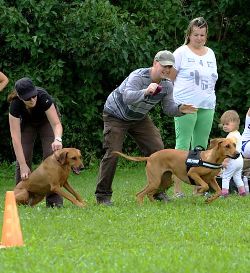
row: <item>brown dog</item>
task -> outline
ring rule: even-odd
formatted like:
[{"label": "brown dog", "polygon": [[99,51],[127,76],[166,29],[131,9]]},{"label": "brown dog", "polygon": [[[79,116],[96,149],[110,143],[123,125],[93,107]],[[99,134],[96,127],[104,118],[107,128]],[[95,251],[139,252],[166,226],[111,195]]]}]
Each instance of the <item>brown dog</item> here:
[{"label": "brown dog", "polygon": [[[220,172],[220,168],[216,169],[212,169],[204,167],[191,167],[187,173],[186,159],[188,155],[188,151],[172,149],[165,149],[156,152],[148,157],[131,157],[119,152],[115,151],[113,153],[121,156],[133,161],[147,161],[146,169],[147,179],[147,185],[143,190],[137,193],[137,200],[140,204],[143,203],[144,196],[147,195],[150,200],[154,201],[153,195],[156,193],[159,188],[166,190],[173,184],[172,175],[174,175],[186,183],[191,184],[189,178],[193,179],[196,185],[199,186],[198,193],[202,193],[208,190],[210,185],[216,192],[210,197],[205,200],[209,203],[218,198],[221,194],[221,190],[216,180],[216,176]],[[210,145],[209,149],[205,151],[201,151],[200,156],[203,161],[209,162],[215,164],[221,164],[226,157],[235,159],[239,156],[239,152],[236,151],[236,145],[232,140],[223,138],[218,138],[210,141]]]},{"label": "brown dog", "polygon": [[[68,179],[71,169],[76,173],[79,174],[80,169],[83,168],[83,164],[81,160],[81,155],[80,150],[73,148],[64,148],[57,151],[52,155],[48,157],[39,165],[37,169],[32,172],[27,180],[22,181],[15,186],[14,192],[17,204],[23,204],[33,206],[40,202],[45,197],[47,193],[53,192],[58,194],[66,198],[74,204],[79,207],[83,207],[87,204],[74,189],[70,185],[68,182]],[[71,193],[72,195],[62,190],[61,187],[64,187],[67,191]]]}]

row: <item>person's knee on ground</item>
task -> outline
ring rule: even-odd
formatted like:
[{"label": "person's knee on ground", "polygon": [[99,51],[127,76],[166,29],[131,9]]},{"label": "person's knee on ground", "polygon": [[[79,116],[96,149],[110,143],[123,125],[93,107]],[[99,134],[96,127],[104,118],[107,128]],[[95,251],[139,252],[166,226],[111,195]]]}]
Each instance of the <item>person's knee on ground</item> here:
[{"label": "person's knee on ground", "polygon": [[55,208],[53,207],[61,208],[63,205],[63,198],[59,195],[55,193],[51,193],[46,195],[46,207],[50,208],[48,207]]}]

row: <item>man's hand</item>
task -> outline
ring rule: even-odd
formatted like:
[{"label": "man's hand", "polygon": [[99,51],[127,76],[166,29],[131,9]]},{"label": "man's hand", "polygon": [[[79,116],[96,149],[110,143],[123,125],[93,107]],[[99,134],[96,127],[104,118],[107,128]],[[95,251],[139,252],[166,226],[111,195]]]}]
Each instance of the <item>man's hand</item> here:
[{"label": "man's hand", "polygon": [[181,113],[188,114],[198,112],[196,111],[199,109],[194,106],[189,104],[182,104],[179,106],[179,110]]},{"label": "man's hand", "polygon": [[143,96],[152,95],[154,94],[156,90],[159,85],[156,83],[151,83],[147,88],[145,92],[145,95]]}]

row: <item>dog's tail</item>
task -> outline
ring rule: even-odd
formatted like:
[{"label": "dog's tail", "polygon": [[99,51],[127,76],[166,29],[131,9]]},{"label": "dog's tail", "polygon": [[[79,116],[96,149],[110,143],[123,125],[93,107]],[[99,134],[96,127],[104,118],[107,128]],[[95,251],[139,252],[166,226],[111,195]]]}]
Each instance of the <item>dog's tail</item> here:
[{"label": "dog's tail", "polygon": [[135,157],[129,156],[120,152],[116,151],[113,151],[112,154],[115,155],[115,154],[123,157],[129,160],[134,161],[147,161],[148,159],[148,157]]}]

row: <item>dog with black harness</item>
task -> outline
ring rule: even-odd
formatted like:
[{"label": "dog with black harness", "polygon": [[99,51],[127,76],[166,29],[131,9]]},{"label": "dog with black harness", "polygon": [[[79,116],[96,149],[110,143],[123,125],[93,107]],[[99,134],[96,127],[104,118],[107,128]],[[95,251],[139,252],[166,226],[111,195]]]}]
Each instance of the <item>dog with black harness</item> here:
[{"label": "dog with black harness", "polygon": [[[201,146],[199,145],[194,148],[194,150],[189,151],[187,159],[186,158],[187,173],[187,175],[191,167],[203,167],[213,169],[220,169],[224,166],[222,164],[218,164],[205,161],[202,160],[200,155],[201,151],[205,151],[205,149]],[[192,185],[196,185],[193,179],[188,175],[190,182]]]},{"label": "dog with black harness", "polygon": [[[173,181],[172,177],[173,175],[177,177],[181,180],[191,185],[191,179],[193,179],[198,187],[197,193],[201,194],[207,192],[210,187],[215,191],[213,195],[209,196],[206,200],[206,203],[210,203],[216,199],[221,195],[221,190],[216,180],[216,177],[220,171],[220,169],[225,158],[230,158],[235,159],[240,156],[236,148],[234,141],[228,138],[217,138],[211,140],[208,150],[203,151],[202,149],[197,148],[195,152],[200,156],[192,157],[188,158],[189,151],[174,149],[166,149],[155,152],[148,157],[135,157],[129,156],[118,151],[113,151],[112,154],[116,156],[121,156],[133,161],[147,161],[146,167],[147,185],[136,194],[138,203],[142,204],[145,196],[147,196],[151,201],[155,201],[153,195],[160,189],[166,191],[173,185]],[[188,164],[196,164],[196,166],[190,166],[190,168],[187,172],[186,160]]]}]

